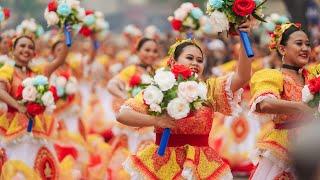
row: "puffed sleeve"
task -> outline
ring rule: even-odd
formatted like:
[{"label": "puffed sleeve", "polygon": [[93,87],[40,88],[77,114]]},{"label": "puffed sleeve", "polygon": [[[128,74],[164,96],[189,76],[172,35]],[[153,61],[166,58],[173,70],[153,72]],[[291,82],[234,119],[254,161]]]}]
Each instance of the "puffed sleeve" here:
[{"label": "puffed sleeve", "polygon": [[252,115],[259,116],[259,119],[263,118],[265,120],[274,118],[273,117],[273,115],[261,114],[256,112],[255,113],[257,104],[258,104],[264,100],[264,99],[269,98],[279,99],[283,90],[283,77],[282,73],[278,70],[272,69],[265,69],[255,73],[252,77],[250,82],[250,86],[251,94],[252,98],[250,104],[250,110],[249,114]]},{"label": "puffed sleeve", "polygon": [[228,75],[216,78],[211,78],[207,80],[208,94],[208,99],[214,108],[215,111],[222,113],[226,115],[230,115],[234,112],[239,110],[240,106],[239,105],[240,100],[241,102],[241,97],[243,90],[244,89],[240,89],[235,93],[233,93],[231,89],[231,84],[234,73],[233,73],[228,74]]},{"label": "puffed sleeve", "polygon": [[119,79],[127,83],[129,83],[130,79],[136,72],[136,66],[132,65],[133,66],[129,66],[121,71],[117,76]]},{"label": "puffed sleeve", "polygon": [[5,84],[8,91],[10,90],[11,85],[10,81],[11,82],[13,75],[14,71],[14,67],[8,64],[5,64],[0,67],[0,82]]},{"label": "puffed sleeve", "polygon": [[141,92],[133,98],[131,98],[125,101],[125,102],[121,107],[119,111],[121,112],[122,110],[127,109],[131,109],[137,112],[141,113],[146,114],[148,113],[148,109],[147,105],[144,104],[142,92]]}]

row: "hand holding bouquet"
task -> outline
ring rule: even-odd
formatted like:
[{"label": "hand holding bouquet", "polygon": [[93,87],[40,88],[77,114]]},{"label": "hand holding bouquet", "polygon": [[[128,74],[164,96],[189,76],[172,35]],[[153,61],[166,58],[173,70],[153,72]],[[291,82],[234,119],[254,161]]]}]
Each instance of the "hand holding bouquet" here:
[{"label": "hand holding bouquet", "polygon": [[[151,84],[143,91],[143,99],[146,105],[148,105],[148,110],[151,115],[158,116],[162,115],[166,113],[172,118],[176,120],[182,119],[187,117],[192,111],[201,108],[207,99],[207,88],[206,84],[197,80],[197,75],[192,73],[190,69],[182,65],[175,65],[171,70],[167,69],[159,69],[156,73]],[[169,139],[170,133],[170,129],[166,128],[163,133],[158,153],[161,157],[163,155]]]},{"label": "hand holding bouquet", "polygon": [[70,47],[72,43],[71,32],[71,26],[76,25],[77,25],[82,22],[84,17],[85,17],[85,11],[84,9],[80,7],[80,1],[76,0],[51,0],[48,5],[45,11],[44,16],[47,22],[48,26],[57,26],[61,28],[64,28],[64,32],[66,37],[66,43],[68,47]]},{"label": "hand holding bouquet", "polygon": [[45,112],[52,112],[55,108],[55,102],[57,99],[57,95],[56,88],[53,86],[49,86],[48,80],[46,76],[38,75],[38,76],[27,78],[19,85],[16,92],[14,96],[21,104],[25,105],[27,110],[27,114],[32,117],[30,118],[29,121],[28,128],[28,132],[32,132],[33,122],[32,116],[33,118],[37,115],[41,114]]},{"label": "hand holding bouquet", "polygon": [[[210,16],[211,21],[215,32],[217,33],[225,31],[233,31],[244,22],[248,20],[251,16],[260,21],[265,22],[263,18],[262,10],[264,3],[265,5],[266,0],[262,1],[263,0],[209,0],[207,4],[207,11]],[[240,36],[243,43],[248,57],[253,57],[254,55],[247,32],[240,31]]]}]

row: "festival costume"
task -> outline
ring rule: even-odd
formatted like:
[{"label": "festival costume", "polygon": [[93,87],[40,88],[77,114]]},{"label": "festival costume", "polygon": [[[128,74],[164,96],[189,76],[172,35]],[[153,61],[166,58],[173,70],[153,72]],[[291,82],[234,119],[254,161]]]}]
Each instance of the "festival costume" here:
[{"label": "festival costume", "polygon": [[[155,128],[156,138],[156,142],[137,152],[137,154],[130,156],[124,164],[125,169],[130,173],[132,179],[180,179],[184,178],[201,179],[232,179],[232,175],[228,165],[219,156],[214,149],[210,148],[208,144],[208,139],[211,128],[213,117],[213,110],[226,114],[231,114],[233,108],[235,108],[240,100],[240,97],[238,93],[233,96],[233,93],[230,88],[232,78],[232,74],[221,78],[212,78],[207,81],[209,102],[211,103],[212,107],[202,107],[201,109],[197,110],[185,119],[177,121],[177,126],[171,130],[171,134],[167,148],[164,156],[160,157],[157,153],[159,143],[162,135],[163,129],[159,128]],[[126,101],[122,108],[123,109],[128,108],[138,112],[146,114],[147,112],[147,107],[143,102],[142,93]]]},{"label": "festival costume", "polygon": [[[58,179],[59,171],[57,158],[50,138],[54,131],[55,127],[55,120],[51,116],[44,114],[37,115],[34,119],[34,126],[31,134],[27,132],[28,117],[24,114],[18,112],[14,108],[8,107],[8,109],[2,109],[0,117],[0,129],[1,139],[0,143],[1,151],[1,160],[0,167],[4,169],[1,174],[1,178],[5,179],[8,174],[4,173],[7,169],[3,167],[14,167],[17,172],[24,171],[23,169],[33,169],[35,172],[29,171],[28,177],[35,177],[35,174],[43,179],[49,178],[52,179]],[[38,73],[28,69],[26,69],[26,74],[16,70],[12,65],[4,64],[0,69],[0,81],[6,85],[6,89],[12,97],[15,97],[18,87],[24,79]]]}]

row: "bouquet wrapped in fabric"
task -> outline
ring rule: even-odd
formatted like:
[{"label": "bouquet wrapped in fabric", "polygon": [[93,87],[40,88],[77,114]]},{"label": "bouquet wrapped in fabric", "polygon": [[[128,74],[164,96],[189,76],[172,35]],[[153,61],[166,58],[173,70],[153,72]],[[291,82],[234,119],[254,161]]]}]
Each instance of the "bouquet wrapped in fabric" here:
[{"label": "bouquet wrapped in fabric", "polygon": [[55,88],[56,86],[57,97],[64,100],[68,100],[73,98],[77,91],[78,83],[77,84],[77,79],[73,76],[67,71],[64,71],[57,74],[56,76],[55,74],[50,77],[50,85],[53,85]]},{"label": "bouquet wrapped in fabric", "polygon": [[76,0],[51,0],[45,10],[44,16],[47,22],[48,26],[55,26],[55,25],[61,28],[64,28],[64,32],[66,37],[66,44],[69,48],[71,46],[72,42],[71,34],[70,30],[72,26],[77,25],[82,22],[84,17],[85,17],[85,11],[84,9],[80,7],[80,1]]},{"label": "bouquet wrapped in fabric", "polygon": [[[209,0],[207,4],[207,11],[210,16],[211,21],[215,32],[218,33],[228,31],[232,33],[236,32],[236,27],[247,20],[250,15],[259,21],[265,22],[262,12],[263,6],[267,0]],[[248,57],[253,57],[254,55],[247,32],[240,32],[240,36],[243,43]]]},{"label": "bouquet wrapped in fabric", "polygon": [[[83,24],[79,32],[82,35],[86,37],[88,37],[92,35],[92,34],[96,34],[98,38],[99,37],[103,37],[106,35],[109,30],[109,25],[107,21],[105,21],[103,13],[99,11],[95,11],[87,10],[85,12],[86,15],[83,20]],[[95,42],[95,43],[95,47],[97,50],[98,46],[97,42]]]},{"label": "bouquet wrapped in fabric", "polygon": [[10,9],[3,7],[0,6],[0,23],[1,23],[9,19],[10,15]]},{"label": "bouquet wrapped in fabric", "polygon": [[168,19],[171,23],[173,29],[180,32],[186,32],[188,37],[189,38],[193,38],[189,36],[191,36],[193,31],[199,30],[201,26],[200,21],[201,18],[203,18],[204,14],[202,10],[200,8],[189,2],[187,2],[182,4],[179,8],[174,11],[174,16],[170,16]]},{"label": "bouquet wrapped in fabric", "polygon": [[18,25],[16,29],[18,35],[19,34],[30,34],[36,38],[38,38],[44,34],[44,30],[42,26],[41,25],[37,23],[35,19],[31,18],[32,19],[26,19],[22,21],[20,25]]},{"label": "bouquet wrapped in fabric", "polygon": [[320,65],[315,65],[310,67],[309,66],[308,70],[303,70],[303,72],[304,76],[308,77],[308,80],[306,84],[302,90],[302,101],[306,103],[312,108],[318,107],[319,113],[320,111],[319,105],[320,103]]},{"label": "bouquet wrapped in fabric", "polygon": [[25,105],[27,109],[27,113],[30,117],[28,127],[28,132],[32,132],[33,122],[33,117],[42,113],[47,112],[51,113],[56,108],[55,103],[58,97],[57,96],[56,88],[53,86],[49,86],[48,78],[44,76],[40,75],[37,75],[37,76],[24,79],[22,83],[18,87],[16,92],[14,96],[20,103]]},{"label": "bouquet wrapped in fabric", "polygon": [[[175,65],[171,70],[162,68],[156,71],[153,81],[143,92],[143,98],[144,102],[148,105],[148,110],[151,115],[158,116],[166,113],[172,118],[177,120],[185,118],[194,110],[201,108],[207,99],[207,87],[205,83],[197,81],[197,75],[192,73],[191,69],[182,65]],[[169,139],[170,133],[170,129],[166,128],[163,133],[159,148],[158,155],[163,156]]]}]

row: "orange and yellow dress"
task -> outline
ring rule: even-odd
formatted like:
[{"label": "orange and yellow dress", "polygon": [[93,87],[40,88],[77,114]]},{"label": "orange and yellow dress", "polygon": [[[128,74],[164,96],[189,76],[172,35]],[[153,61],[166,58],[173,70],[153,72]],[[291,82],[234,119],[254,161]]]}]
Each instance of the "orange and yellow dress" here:
[{"label": "orange and yellow dress", "polygon": [[276,164],[279,168],[283,169],[283,174],[290,173],[284,171],[290,171],[291,162],[289,156],[289,148],[295,137],[299,129],[295,122],[289,121],[295,117],[288,115],[279,115],[267,114],[255,113],[256,105],[262,101],[267,98],[280,99],[290,101],[301,101],[302,95],[302,90],[303,86],[298,84],[297,82],[290,74],[279,71],[281,70],[269,69],[265,69],[255,73],[252,77],[250,84],[252,96],[250,113],[252,117],[254,117],[259,121],[273,121],[273,128],[271,128],[267,131],[258,139],[257,144],[257,148],[255,152],[256,158],[262,157],[267,158]]},{"label": "orange and yellow dress", "polygon": [[[208,89],[208,99],[212,107],[204,107],[194,112],[189,116],[181,120],[177,121],[177,128],[171,129],[171,133],[167,149],[164,156],[160,157],[157,153],[159,143],[162,135],[163,129],[159,128],[155,128],[156,140],[154,143],[137,152],[137,154],[129,157],[124,164],[125,169],[128,171],[133,179],[179,179],[183,178],[192,179],[232,179],[232,175],[228,164],[224,162],[216,152],[215,150],[208,146],[208,140],[211,128],[213,119],[214,111],[218,111],[225,114],[230,114],[232,110],[237,104],[239,100],[233,99],[233,93],[230,89],[232,75],[219,78],[212,78],[207,81]],[[141,92],[139,95],[126,101],[122,108],[129,108],[141,113],[147,114],[147,108],[143,101]]]},{"label": "orange and yellow dress", "polygon": [[[32,132],[32,134],[27,132],[28,117],[24,114],[18,112],[13,108],[6,106],[0,110],[0,134],[1,138],[0,143],[0,168],[2,168],[1,174],[1,178],[10,179],[18,173],[22,173],[25,178],[33,177],[30,179],[58,179],[59,171],[58,162],[52,142],[50,138],[55,130],[55,119],[48,115],[40,114],[34,118],[34,126]],[[6,89],[15,99],[15,93],[18,87],[24,79],[37,73],[28,69],[24,72],[18,71],[15,70],[14,66],[5,63],[0,69],[0,81],[6,85]]]}]

